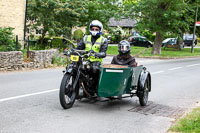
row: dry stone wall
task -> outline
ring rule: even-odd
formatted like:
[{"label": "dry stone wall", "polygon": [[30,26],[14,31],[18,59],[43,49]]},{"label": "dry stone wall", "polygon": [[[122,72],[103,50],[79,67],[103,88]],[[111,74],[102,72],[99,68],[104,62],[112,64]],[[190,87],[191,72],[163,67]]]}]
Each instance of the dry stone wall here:
[{"label": "dry stone wall", "polygon": [[0,52],[0,71],[10,71],[17,70],[28,69],[41,68],[45,68],[51,66],[53,56],[57,53],[57,50],[53,49],[54,50],[48,50],[34,51],[30,51],[30,55],[27,61],[25,63],[23,60],[23,55],[21,51],[4,52]]},{"label": "dry stone wall", "polygon": [[14,51],[10,52],[0,52],[0,71],[7,71],[16,70],[20,70],[22,69],[23,59],[23,55],[21,51]]}]

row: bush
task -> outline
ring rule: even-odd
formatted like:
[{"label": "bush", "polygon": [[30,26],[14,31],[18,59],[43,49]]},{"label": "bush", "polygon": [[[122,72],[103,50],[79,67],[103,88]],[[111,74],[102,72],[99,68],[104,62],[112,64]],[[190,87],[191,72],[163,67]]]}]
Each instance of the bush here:
[{"label": "bush", "polygon": [[154,42],[155,38],[155,35],[150,32],[146,30],[145,30],[141,32],[141,35],[145,37],[149,40],[153,42]]},{"label": "bush", "polygon": [[57,66],[66,66],[69,62],[69,60],[67,59],[68,58],[60,54],[56,54],[58,55],[53,56],[52,60],[52,64],[56,65]]},{"label": "bush", "polygon": [[[9,28],[4,28],[0,27],[0,51],[15,51],[16,49],[16,44],[14,39],[14,35],[12,31],[13,31],[14,28],[8,27]],[[22,45],[18,45],[18,49],[20,49],[20,46]]]},{"label": "bush", "polygon": [[76,30],[75,30],[73,35],[73,39],[78,41],[82,39],[83,38],[83,34],[82,30],[78,29]]},{"label": "bush", "polygon": [[53,48],[58,48],[60,52],[61,50],[61,52],[64,51],[65,48],[74,48],[75,47],[73,42],[70,40],[65,38],[59,37],[54,37],[52,41],[52,44]]},{"label": "bush", "polygon": [[72,44],[74,43],[70,40],[66,39],[62,37],[48,37],[48,36],[44,38],[43,43],[43,44],[38,43],[40,42],[40,39],[36,40],[37,39],[31,40],[29,42],[30,49],[35,50],[40,50],[54,48],[59,49],[59,51],[63,51],[66,48],[70,48],[74,46]]},{"label": "bush", "polygon": [[114,32],[113,30],[110,36],[111,36],[111,43],[118,43],[122,40],[121,31],[119,30],[115,30]]},{"label": "bush", "polygon": [[33,37],[31,37],[29,41],[29,45],[30,49],[35,50],[41,50],[48,49],[52,48],[51,43],[51,38],[47,36],[45,38],[44,36],[43,43],[42,45],[41,42],[41,38]]},{"label": "bush", "polygon": [[52,42],[52,47],[55,48],[59,48],[60,49],[64,47],[63,44],[63,40],[62,42],[63,38],[61,37],[53,37]]}]

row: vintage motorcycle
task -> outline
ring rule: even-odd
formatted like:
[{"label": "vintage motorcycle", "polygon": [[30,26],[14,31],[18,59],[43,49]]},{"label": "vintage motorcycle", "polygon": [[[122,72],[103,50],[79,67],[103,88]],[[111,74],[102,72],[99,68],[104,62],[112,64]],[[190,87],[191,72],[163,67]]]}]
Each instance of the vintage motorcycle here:
[{"label": "vintage motorcycle", "polygon": [[[76,99],[86,98],[99,97],[104,97],[112,100],[115,99],[129,97],[138,96],[139,100],[141,106],[145,106],[148,101],[148,95],[151,90],[151,77],[150,72],[146,71],[146,68],[141,65],[136,67],[129,67],[109,64],[105,65],[101,65],[99,75],[99,81],[95,82],[91,69],[90,61],[88,59],[89,56],[94,56],[94,53],[89,52],[84,50],[69,50],[64,54],[70,57],[71,63],[67,65],[63,78],[61,82],[59,95],[60,101],[61,106],[65,109],[71,108],[73,105]],[[130,94],[127,96],[123,96],[123,94]]]},{"label": "vintage motorcycle", "polygon": [[65,72],[64,70],[64,75],[61,84],[60,89],[60,93],[59,95],[61,104],[64,109],[71,108],[74,103],[75,99],[80,99],[84,97],[88,97],[89,98],[93,96],[94,96],[96,89],[95,89],[97,85],[95,85],[94,78],[92,75],[92,72],[89,60],[88,59],[89,56],[94,56],[94,53],[89,52],[84,50],[72,50],[74,51],[69,50],[65,55],[69,56],[71,61],[71,63],[67,65]]}]

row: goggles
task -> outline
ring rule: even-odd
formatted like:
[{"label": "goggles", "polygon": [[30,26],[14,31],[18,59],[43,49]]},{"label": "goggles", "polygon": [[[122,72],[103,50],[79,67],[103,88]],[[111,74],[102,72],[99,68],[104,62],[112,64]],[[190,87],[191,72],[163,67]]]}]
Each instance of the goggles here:
[{"label": "goggles", "polygon": [[100,29],[95,27],[93,27],[92,26],[91,31],[100,31]]},{"label": "goggles", "polygon": [[120,48],[121,51],[126,51],[130,50],[130,47],[127,45],[121,45]]}]

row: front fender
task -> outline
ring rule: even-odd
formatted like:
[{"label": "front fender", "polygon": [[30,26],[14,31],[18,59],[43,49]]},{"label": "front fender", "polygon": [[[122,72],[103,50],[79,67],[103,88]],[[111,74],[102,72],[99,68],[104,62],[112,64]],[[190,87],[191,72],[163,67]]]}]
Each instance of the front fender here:
[{"label": "front fender", "polygon": [[67,73],[70,74],[73,72],[73,67],[70,63],[66,68],[66,70],[62,72],[65,74]]},{"label": "front fender", "polygon": [[72,68],[68,68],[65,73],[67,73],[71,74],[73,70]]},{"label": "front fender", "polygon": [[149,83],[150,87],[149,92],[151,91],[151,77],[150,72],[146,71],[142,71],[140,75],[139,82],[139,84],[140,88],[144,88],[144,85],[147,78],[149,78]]}]

